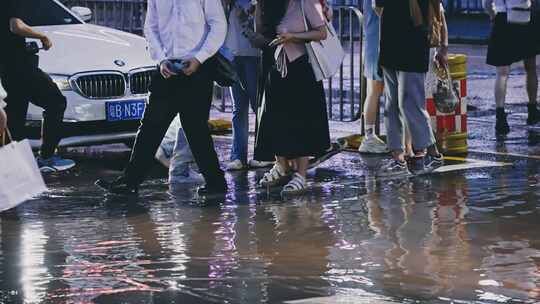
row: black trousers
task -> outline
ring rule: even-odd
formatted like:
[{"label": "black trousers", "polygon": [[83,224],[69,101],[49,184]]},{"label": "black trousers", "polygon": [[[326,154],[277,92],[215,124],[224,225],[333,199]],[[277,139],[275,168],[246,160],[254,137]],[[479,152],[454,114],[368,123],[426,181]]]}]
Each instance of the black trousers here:
[{"label": "black trousers", "polygon": [[6,101],[7,105],[6,112],[8,116],[8,126],[15,140],[23,140],[26,136],[26,118],[28,110],[29,102],[44,109],[43,116],[41,157],[48,158],[53,155],[60,141],[64,134],[63,123],[64,114],[66,107],[66,99],[56,85],[48,75],[37,67],[37,59],[32,56],[27,57],[14,59],[11,63],[0,66],[0,77],[3,85],[8,95]]},{"label": "black trousers", "polygon": [[214,146],[208,123],[213,91],[213,83],[209,66],[205,63],[196,73],[189,77],[180,75],[165,80],[158,71],[153,76],[150,88],[151,93],[149,103],[145,111],[137,136],[130,161],[124,173],[128,183],[132,185],[138,185],[142,183],[154,162],[154,156],[168,128],[175,116],[179,114],[184,131],[196,162],[208,185],[225,185],[224,173],[220,168],[219,161]]}]

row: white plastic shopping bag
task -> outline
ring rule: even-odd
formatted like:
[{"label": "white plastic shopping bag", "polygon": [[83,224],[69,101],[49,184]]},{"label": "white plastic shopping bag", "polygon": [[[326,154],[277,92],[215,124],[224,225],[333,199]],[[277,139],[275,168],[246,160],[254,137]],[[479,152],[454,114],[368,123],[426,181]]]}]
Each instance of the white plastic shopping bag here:
[{"label": "white plastic shopping bag", "polygon": [[0,212],[13,208],[27,200],[32,198],[46,191],[47,189],[42,176],[40,172],[33,154],[28,140],[24,140],[20,142],[14,142],[0,148]]}]

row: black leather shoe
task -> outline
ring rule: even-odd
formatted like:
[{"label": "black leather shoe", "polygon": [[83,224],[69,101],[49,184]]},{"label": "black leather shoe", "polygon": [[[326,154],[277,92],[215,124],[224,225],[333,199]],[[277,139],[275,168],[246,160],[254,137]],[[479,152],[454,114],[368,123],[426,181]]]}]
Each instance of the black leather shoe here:
[{"label": "black leather shoe", "polygon": [[95,185],[106,191],[110,193],[124,195],[136,195],[138,192],[138,187],[133,185],[129,185],[126,181],[124,177],[120,177],[113,181],[109,181],[102,179],[96,180]]},{"label": "black leather shoe", "polygon": [[219,195],[223,195],[226,194],[228,189],[226,185],[221,185],[215,186],[206,185],[199,187],[197,190],[197,194],[200,196]]}]

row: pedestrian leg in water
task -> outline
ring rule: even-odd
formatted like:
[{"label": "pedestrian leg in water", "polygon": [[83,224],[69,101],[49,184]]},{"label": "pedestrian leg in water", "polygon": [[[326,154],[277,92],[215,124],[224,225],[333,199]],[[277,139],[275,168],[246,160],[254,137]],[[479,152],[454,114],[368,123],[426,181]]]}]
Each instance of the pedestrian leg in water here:
[{"label": "pedestrian leg in water", "polygon": [[101,179],[96,181],[96,185],[112,193],[125,194],[132,194],[137,193],[139,185],[143,182],[146,176],[153,165],[155,154],[163,138],[173,119],[178,112],[175,105],[178,101],[174,93],[170,88],[175,86],[177,81],[171,79],[165,80],[160,74],[156,73],[152,80],[150,100],[144,114],[131,155],[130,161],[121,177],[112,182]]},{"label": "pedestrian leg in water", "polygon": [[507,90],[507,85],[508,79],[510,72],[510,66],[501,66],[496,68],[496,77],[494,93],[495,97],[496,107],[496,125],[495,127],[497,135],[505,135],[509,133],[510,129],[507,120],[507,115],[505,112],[505,102]]},{"label": "pedestrian leg in water", "polygon": [[432,171],[443,165],[443,157],[439,152],[436,145],[436,140],[433,134],[429,116],[426,109],[426,102],[424,84],[425,86],[425,73],[421,73],[399,72],[399,103],[400,111],[403,115],[410,133],[413,149],[418,152],[426,150],[427,154],[424,158],[423,166],[420,168],[420,172]]},{"label": "pedestrian leg in water", "polygon": [[525,68],[527,76],[526,79],[526,86],[529,100],[528,107],[528,112],[527,125],[534,125],[540,122],[540,112],[537,107],[538,81],[537,68],[536,57],[532,57],[524,61]]},{"label": "pedestrian leg in water", "polygon": [[43,121],[41,133],[42,140],[42,144],[39,157],[36,158],[41,172],[49,173],[67,170],[75,166],[75,162],[71,160],[61,158],[55,154],[61,139],[66,136],[63,120],[66,107],[67,106],[66,99],[52,80],[48,74],[44,73],[41,69],[23,64],[19,67],[11,67],[6,69],[5,79],[6,91],[8,92],[7,105],[7,114],[9,118],[8,123],[15,140],[20,140],[26,137],[26,132],[25,125],[29,102],[30,102],[44,109],[43,116]]},{"label": "pedestrian leg in water", "polygon": [[190,147],[183,128],[181,127],[178,131],[172,154],[170,167],[169,168],[169,184],[199,184],[204,183],[204,178],[195,170],[198,170]]},{"label": "pedestrian leg in water", "polygon": [[399,72],[394,70],[385,68],[383,70],[385,82],[385,92],[386,98],[384,122],[387,133],[387,139],[388,147],[392,154],[392,160],[382,165],[378,173],[379,176],[393,176],[397,177],[410,174],[407,164],[405,160],[404,139],[403,135],[404,130],[404,126],[400,112],[400,100],[399,87],[400,85],[398,76]]},{"label": "pedestrian leg in water", "polygon": [[359,152],[364,153],[387,153],[388,151],[387,145],[375,134],[378,110],[380,99],[384,91],[384,82],[375,80],[367,79],[367,94],[363,119],[365,130],[365,135],[361,145],[359,148]]},{"label": "pedestrian leg in water", "polygon": [[241,83],[235,84],[231,89],[234,101],[233,116],[233,142],[231,150],[231,156],[230,163],[227,164],[227,170],[231,171],[240,170],[247,168],[248,162],[249,119],[250,106],[255,112],[257,93],[257,69],[258,57],[242,56],[237,56],[234,60],[235,69],[241,79]]},{"label": "pedestrian leg in water", "polygon": [[218,158],[208,124],[213,92],[213,83],[208,66],[203,65],[196,73],[188,77],[185,84],[182,88],[183,97],[179,105],[179,110],[181,122],[185,132],[186,137],[196,162],[206,182],[205,186],[199,188],[198,193],[202,195],[222,194],[227,191],[227,185],[225,180],[223,171],[221,170]]}]

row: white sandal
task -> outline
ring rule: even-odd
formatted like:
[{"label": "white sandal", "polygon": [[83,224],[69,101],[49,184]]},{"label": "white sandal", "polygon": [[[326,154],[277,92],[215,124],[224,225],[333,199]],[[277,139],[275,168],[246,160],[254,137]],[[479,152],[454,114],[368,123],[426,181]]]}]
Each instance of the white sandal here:
[{"label": "white sandal", "polygon": [[299,173],[295,173],[293,176],[292,180],[286,185],[284,187],[282,191],[282,194],[287,194],[292,195],[301,194],[305,192],[307,187],[307,182],[305,178],[301,175]]},{"label": "white sandal", "polygon": [[286,183],[290,178],[290,174],[289,174],[283,169],[282,168],[279,163],[275,163],[271,170],[265,174],[261,180],[259,182],[259,186],[264,187],[273,187],[282,185]]}]

